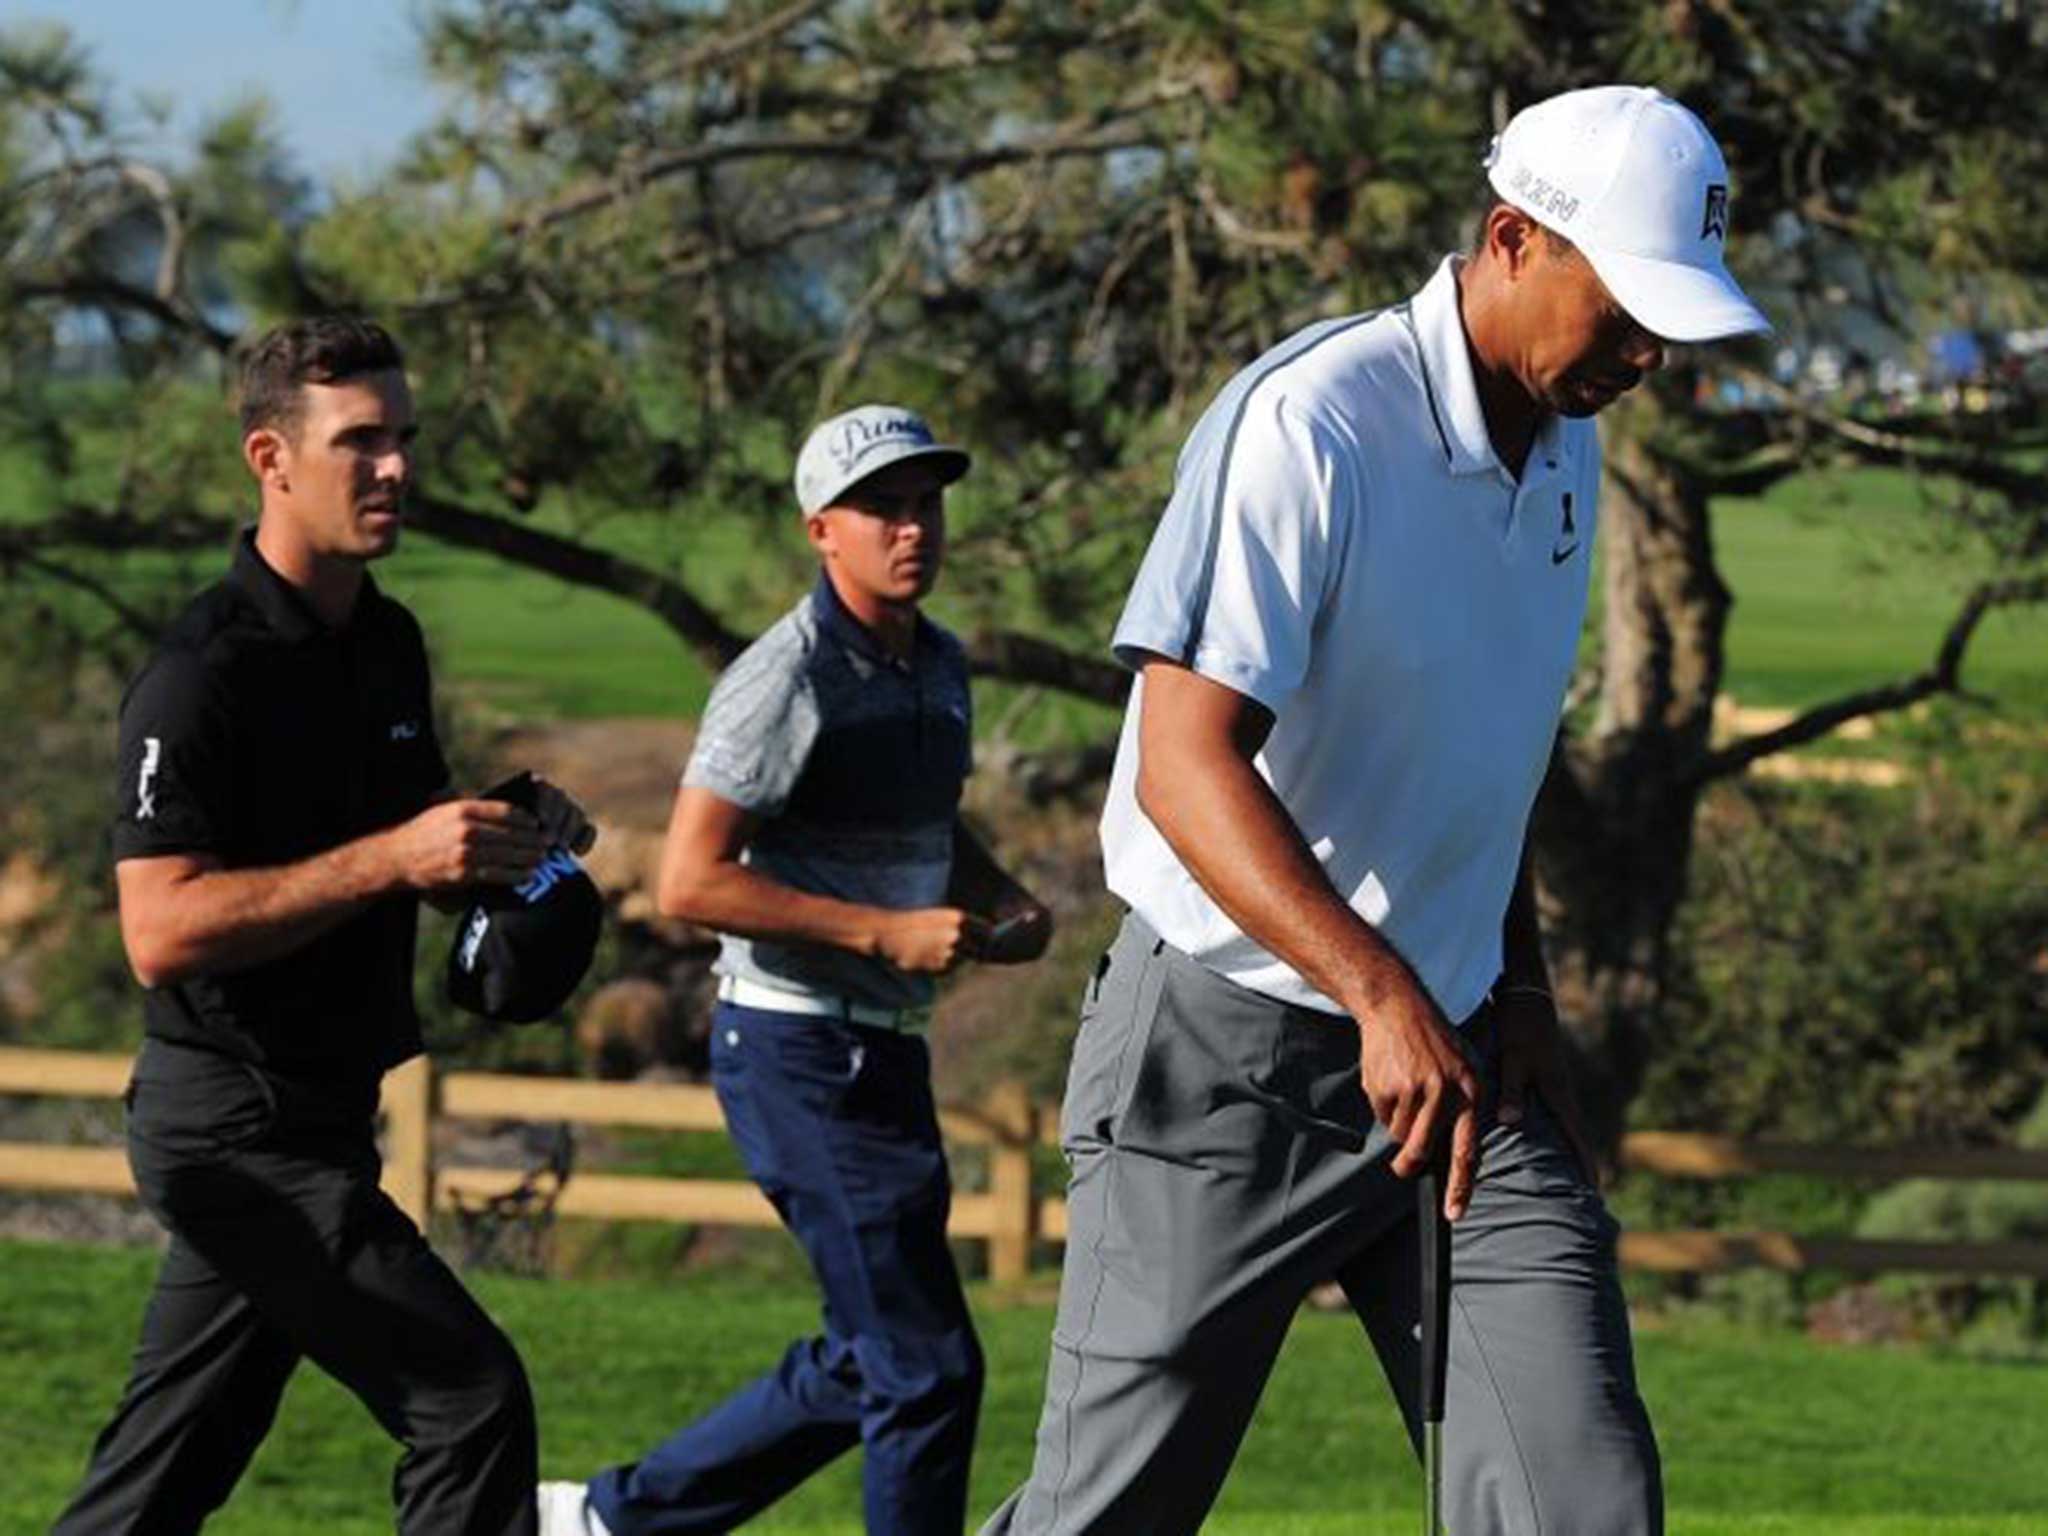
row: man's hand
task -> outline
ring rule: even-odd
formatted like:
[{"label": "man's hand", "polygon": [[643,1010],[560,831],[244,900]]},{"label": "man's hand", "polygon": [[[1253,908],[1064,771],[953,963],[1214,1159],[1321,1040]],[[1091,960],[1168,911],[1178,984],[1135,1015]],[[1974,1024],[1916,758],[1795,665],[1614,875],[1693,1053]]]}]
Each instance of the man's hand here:
[{"label": "man's hand", "polygon": [[386,833],[387,849],[400,883],[423,892],[449,892],[480,884],[516,885],[528,877],[555,843],[535,817],[505,802],[486,800],[454,800],[440,803]]},{"label": "man's hand", "polygon": [[1517,1125],[1524,1116],[1527,1096],[1532,1088],[1550,1111],[1588,1183],[1597,1183],[1598,1165],[1569,1072],[1562,1032],[1552,999],[1531,989],[1507,987],[1496,993],[1496,1018],[1502,1045],[1502,1072],[1498,1118],[1503,1125]]},{"label": "man's hand", "polygon": [[534,813],[552,845],[560,846],[579,857],[589,851],[596,841],[597,831],[584,808],[568,793],[552,782],[536,774],[533,779],[535,793]]},{"label": "man's hand", "polygon": [[1479,1082],[1453,1030],[1418,984],[1411,981],[1387,994],[1359,1023],[1361,1035],[1361,1081],[1373,1113],[1400,1145],[1391,1167],[1397,1177],[1408,1178],[1424,1169],[1448,1129],[1450,1151],[1444,1201],[1445,1216],[1455,1222],[1467,1209],[1477,1164]]},{"label": "man's hand", "polygon": [[932,974],[947,972],[964,960],[979,957],[987,943],[991,926],[983,919],[957,908],[939,907],[888,912],[877,934],[876,947],[880,957],[905,972]]}]

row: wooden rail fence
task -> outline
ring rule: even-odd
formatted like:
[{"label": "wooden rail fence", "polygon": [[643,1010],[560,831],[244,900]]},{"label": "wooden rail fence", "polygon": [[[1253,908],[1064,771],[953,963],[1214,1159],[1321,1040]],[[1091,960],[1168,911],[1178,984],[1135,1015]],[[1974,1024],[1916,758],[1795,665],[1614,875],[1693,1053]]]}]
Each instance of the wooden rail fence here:
[{"label": "wooden rail fence", "polygon": [[[419,1057],[388,1074],[383,1086],[386,1191],[416,1220],[511,1192],[527,1177],[521,1170],[437,1163],[432,1132],[437,1119],[574,1123],[690,1131],[722,1131],[723,1117],[710,1088],[438,1071]],[[1793,1272],[1823,1268],[1862,1274],[1913,1271],[2048,1278],[2048,1243],[1882,1241],[1769,1232],[1651,1231],[1624,1233],[1619,1256],[1627,1267],[1673,1273],[1764,1267]],[[1780,1173],[1851,1179],[1992,1179],[2048,1182],[2048,1152],[1998,1148],[1808,1146],[1669,1132],[1637,1132],[1624,1139],[1624,1167],[1678,1178],[1713,1179]],[[988,1147],[987,1188],[955,1196],[950,1231],[988,1244],[988,1273],[1006,1283],[1026,1278],[1035,1244],[1061,1242],[1066,1234],[1065,1202],[1038,1192],[1033,1179],[1034,1150],[1056,1140],[1057,1115],[1013,1083],[1001,1085],[978,1106],[943,1110],[942,1127],[950,1143]],[[779,1225],[769,1204],[749,1182],[575,1172],[554,1193],[554,1211],[561,1216],[758,1227]],[[117,1147],[0,1142],[0,1190],[134,1195],[124,1150]],[[126,1054],[0,1048],[0,1094],[117,1099],[124,1092],[132,1061]]]}]

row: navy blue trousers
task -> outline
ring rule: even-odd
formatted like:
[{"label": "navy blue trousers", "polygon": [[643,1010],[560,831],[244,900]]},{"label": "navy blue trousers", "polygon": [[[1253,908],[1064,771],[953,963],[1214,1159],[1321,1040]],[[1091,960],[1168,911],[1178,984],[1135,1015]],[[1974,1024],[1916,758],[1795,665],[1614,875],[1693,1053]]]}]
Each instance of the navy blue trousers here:
[{"label": "navy blue trousers", "polygon": [[806,1251],[824,1294],[824,1332],[792,1344],[778,1366],[632,1464],[603,1471],[590,1482],[590,1501],[616,1536],[667,1536],[731,1530],[855,1444],[864,1445],[864,1509],[867,1532],[957,1535],[963,1529],[968,1472],[984,1377],[982,1357],[945,1235],[950,1183],[930,1087],[928,1050],[916,1035],[721,1003],[713,1017],[712,1076],[732,1136],[752,1175]]}]

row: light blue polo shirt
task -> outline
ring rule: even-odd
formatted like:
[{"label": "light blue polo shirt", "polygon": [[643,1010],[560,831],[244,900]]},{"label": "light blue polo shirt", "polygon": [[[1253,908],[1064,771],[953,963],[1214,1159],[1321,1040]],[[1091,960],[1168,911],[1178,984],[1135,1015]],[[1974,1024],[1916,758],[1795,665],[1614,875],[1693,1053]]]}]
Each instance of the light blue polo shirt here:
[{"label": "light blue polo shirt", "polygon": [[[1116,656],[1135,667],[1149,651],[1174,659],[1266,706],[1276,723],[1255,765],[1285,805],[1337,892],[1405,958],[1449,1019],[1473,1014],[1502,969],[1502,927],[1534,798],[1544,776],[1585,612],[1600,472],[1598,437],[1591,420],[1546,419],[1517,483],[1492,451],[1467,351],[1451,256],[1413,299],[1388,311],[1318,323],[1291,337],[1233,378],[1199,420],[1179,457],[1174,489],[1113,637]],[[1289,1003],[1335,1012],[1338,1006],[1234,925],[1182,865],[1135,800],[1142,684],[1131,695],[1101,828],[1108,885],[1165,939],[1231,980]]]}]

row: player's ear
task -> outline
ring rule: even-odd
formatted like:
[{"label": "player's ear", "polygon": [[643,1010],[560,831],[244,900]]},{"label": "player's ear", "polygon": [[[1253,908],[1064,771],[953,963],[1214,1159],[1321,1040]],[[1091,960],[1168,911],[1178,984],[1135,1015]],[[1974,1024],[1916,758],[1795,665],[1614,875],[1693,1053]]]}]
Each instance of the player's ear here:
[{"label": "player's ear", "polygon": [[827,509],[806,515],[804,520],[806,536],[813,548],[822,559],[833,553],[834,545],[830,520]]},{"label": "player's ear", "polygon": [[1509,204],[1500,201],[1491,209],[1486,220],[1483,243],[1490,255],[1502,264],[1503,271],[1518,277],[1538,256],[1543,237],[1541,226],[1531,216]]},{"label": "player's ear", "polygon": [[272,427],[258,427],[245,434],[242,443],[242,453],[246,467],[262,486],[283,491],[290,490],[287,469],[288,443],[283,433]]}]

